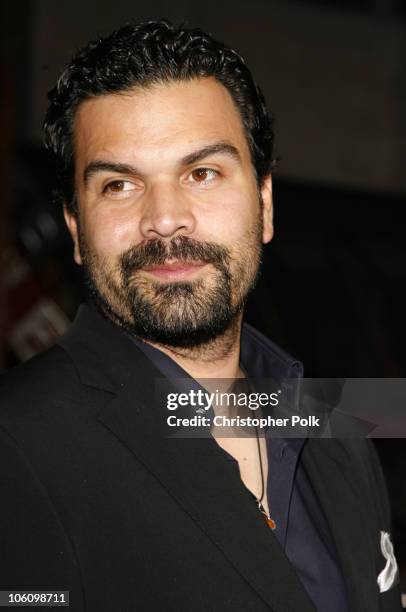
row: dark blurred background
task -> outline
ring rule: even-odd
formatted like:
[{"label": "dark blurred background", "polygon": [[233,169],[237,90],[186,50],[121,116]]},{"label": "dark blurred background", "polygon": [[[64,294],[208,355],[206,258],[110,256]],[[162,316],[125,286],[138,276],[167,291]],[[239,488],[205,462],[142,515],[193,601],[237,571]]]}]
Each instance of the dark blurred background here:
[{"label": "dark blurred background", "polygon": [[[275,191],[275,238],[265,252],[264,273],[248,308],[246,319],[304,362],[307,377],[405,377],[405,343],[406,211],[406,0],[233,0],[194,2],[179,0],[57,2],[50,0],[15,1],[1,4],[0,127],[0,368],[6,368],[27,358],[50,343],[65,330],[83,296],[81,277],[72,260],[72,248],[58,208],[51,202],[52,173],[41,145],[41,126],[47,102],[46,93],[73,52],[90,39],[130,20],[162,17],[204,28],[245,55],[276,119],[276,153],[282,158],[274,175]],[[398,561],[406,565],[406,498],[405,483],[406,453],[404,439],[376,440],[387,478],[392,504]]]}]

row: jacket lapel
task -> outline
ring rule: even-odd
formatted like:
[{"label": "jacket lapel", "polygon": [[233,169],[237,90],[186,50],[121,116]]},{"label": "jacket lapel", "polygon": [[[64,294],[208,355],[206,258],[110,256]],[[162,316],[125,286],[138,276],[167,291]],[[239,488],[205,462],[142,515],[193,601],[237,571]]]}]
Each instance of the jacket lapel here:
[{"label": "jacket lapel", "polygon": [[336,547],[339,561],[346,586],[351,610],[358,612],[378,612],[377,594],[370,586],[376,582],[373,543],[367,530],[368,518],[364,512],[366,502],[361,500],[362,489],[357,483],[355,470],[345,449],[343,439],[309,439],[303,451],[303,461],[329,525]]}]

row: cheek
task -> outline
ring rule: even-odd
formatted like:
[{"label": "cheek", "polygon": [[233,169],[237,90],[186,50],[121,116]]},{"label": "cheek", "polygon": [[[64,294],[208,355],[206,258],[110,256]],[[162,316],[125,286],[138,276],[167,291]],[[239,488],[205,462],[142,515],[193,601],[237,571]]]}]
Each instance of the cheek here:
[{"label": "cheek", "polygon": [[116,214],[101,214],[94,211],[92,215],[85,220],[84,226],[88,244],[99,254],[111,255],[120,254],[128,248],[141,240],[138,231],[138,222],[132,218],[128,218],[124,219]]},{"label": "cheek", "polygon": [[213,241],[231,245],[238,244],[242,237],[252,230],[257,226],[260,210],[258,199],[256,195],[239,190],[241,191],[225,194],[216,204],[207,216],[203,220],[205,227],[205,234],[209,233]]}]

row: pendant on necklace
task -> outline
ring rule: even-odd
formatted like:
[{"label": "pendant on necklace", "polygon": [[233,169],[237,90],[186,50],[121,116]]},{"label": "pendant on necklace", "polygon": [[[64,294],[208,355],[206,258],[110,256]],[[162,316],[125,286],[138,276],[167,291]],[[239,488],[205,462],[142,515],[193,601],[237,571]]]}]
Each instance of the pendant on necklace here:
[{"label": "pendant on necklace", "polygon": [[269,527],[273,530],[275,530],[276,526],[276,524],[274,520],[272,518],[268,517],[264,514],[263,513],[263,517],[265,521],[268,526]]},{"label": "pendant on necklace", "polygon": [[276,526],[276,524],[274,520],[268,515],[261,502],[258,501],[258,507],[267,525],[273,530],[275,530]]}]

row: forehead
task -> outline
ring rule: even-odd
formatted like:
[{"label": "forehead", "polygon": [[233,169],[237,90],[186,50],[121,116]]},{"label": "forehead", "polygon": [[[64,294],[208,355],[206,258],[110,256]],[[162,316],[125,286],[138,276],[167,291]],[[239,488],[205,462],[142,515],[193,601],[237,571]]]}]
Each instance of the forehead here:
[{"label": "forehead", "polygon": [[243,159],[249,160],[249,149],[240,114],[226,88],[213,77],[186,81],[165,83],[145,88],[138,88],[125,93],[102,95],[81,103],[75,119],[74,130],[76,161],[86,163],[102,152],[121,159],[139,152],[146,160],[149,156],[177,154],[181,155],[197,145],[206,144],[213,140],[228,140],[238,148]]}]

